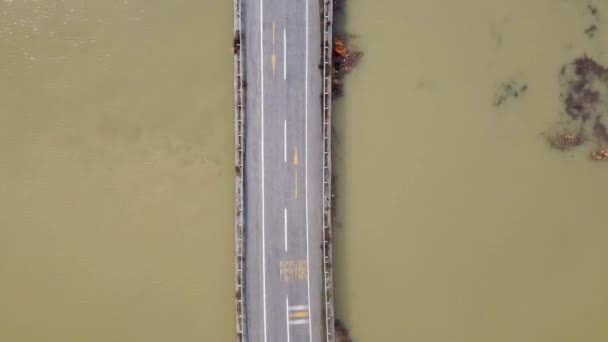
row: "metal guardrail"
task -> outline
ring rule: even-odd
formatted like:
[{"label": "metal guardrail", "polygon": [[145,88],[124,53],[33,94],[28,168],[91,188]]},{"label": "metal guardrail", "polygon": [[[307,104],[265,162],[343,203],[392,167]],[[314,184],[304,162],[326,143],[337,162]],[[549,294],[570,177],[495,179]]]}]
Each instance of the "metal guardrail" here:
[{"label": "metal guardrail", "polygon": [[244,141],[245,135],[243,80],[243,36],[241,27],[242,21],[242,13],[241,0],[233,0],[234,12],[234,40],[233,44],[234,52],[234,83],[235,105],[235,167],[236,175],[235,180],[236,184],[235,223],[236,267],[236,320],[237,342],[246,342],[245,323],[245,296],[244,267],[245,241],[243,211],[244,200],[243,197],[243,171],[245,142]]},{"label": "metal guardrail", "polygon": [[323,216],[322,220],[323,230],[323,263],[324,281],[326,342],[335,342],[334,308],[333,295],[332,220],[332,127],[331,104],[333,32],[333,0],[323,0],[323,86],[322,117],[323,125],[322,129],[323,141]]}]

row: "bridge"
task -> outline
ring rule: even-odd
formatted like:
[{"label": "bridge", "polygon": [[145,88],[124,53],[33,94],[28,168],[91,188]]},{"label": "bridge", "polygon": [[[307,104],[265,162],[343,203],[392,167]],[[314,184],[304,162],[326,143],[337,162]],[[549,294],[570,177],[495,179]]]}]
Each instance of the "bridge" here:
[{"label": "bridge", "polygon": [[237,341],[334,341],[331,227],[331,66],[333,5],[331,0],[234,0],[235,138],[236,190],[236,277]]}]

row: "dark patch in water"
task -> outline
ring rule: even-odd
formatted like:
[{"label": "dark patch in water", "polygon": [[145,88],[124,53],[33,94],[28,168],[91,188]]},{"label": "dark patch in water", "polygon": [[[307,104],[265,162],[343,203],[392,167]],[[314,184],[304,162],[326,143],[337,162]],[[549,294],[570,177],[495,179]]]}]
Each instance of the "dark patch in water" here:
[{"label": "dark patch in water", "polygon": [[[564,124],[567,128],[562,127],[558,133],[550,134],[547,139],[551,147],[563,151],[579,146],[588,141],[596,145],[591,154],[592,160],[608,160],[608,147],[604,146],[608,141],[608,130],[603,120],[604,116],[608,111],[606,104],[606,96],[608,96],[608,69],[588,56],[584,55],[561,67],[560,73],[561,95],[564,111],[568,119]],[[597,13],[597,8],[589,7],[592,12]],[[573,128],[577,127],[576,133]]]},{"label": "dark patch in water", "polygon": [[598,29],[597,25],[594,24],[590,26],[584,31],[587,36],[591,38],[592,37],[593,37]]},{"label": "dark patch in water", "polygon": [[497,108],[503,104],[509,99],[513,98],[517,98],[527,92],[528,88],[528,84],[524,82],[522,83],[511,80],[502,83],[499,87],[496,93],[494,104]]}]

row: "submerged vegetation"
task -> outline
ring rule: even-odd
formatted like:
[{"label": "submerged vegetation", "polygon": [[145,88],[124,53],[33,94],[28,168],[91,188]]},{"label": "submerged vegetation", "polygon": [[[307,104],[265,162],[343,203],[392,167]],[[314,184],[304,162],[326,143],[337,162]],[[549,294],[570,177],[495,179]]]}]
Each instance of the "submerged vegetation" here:
[{"label": "submerged vegetation", "polygon": [[353,36],[349,36],[345,34],[339,34],[334,36],[333,47],[332,83],[332,95],[335,97],[343,95],[343,89],[342,87],[344,75],[351,71],[357,64],[363,55],[362,51],[357,51],[347,47],[349,39]]},{"label": "submerged vegetation", "polygon": [[[332,66],[332,93],[333,97],[340,97],[343,93],[343,86],[344,76],[355,67],[363,56],[363,52],[359,51],[350,44],[351,40],[355,36],[340,32],[337,32],[334,28],[333,37],[334,35],[332,57],[333,61]],[[344,0],[333,0],[334,12],[334,19],[336,14],[344,10]]]},{"label": "submerged vegetation", "polygon": [[548,141],[552,147],[560,150],[564,151],[582,144],[585,141],[580,137],[578,135],[566,133],[557,133],[547,138]]},{"label": "submerged vegetation", "polygon": [[[332,67],[332,80],[331,89],[332,97],[335,98],[343,94],[343,84],[344,76],[354,68],[363,56],[362,52],[355,49],[349,44],[351,36],[340,32],[336,32],[335,25],[332,25],[333,30]],[[335,342],[352,342],[349,332],[345,325],[339,320],[335,318]],[[332,0],[333,6],[333,16],[332,20],[335,24],[337,18],[344,10],[345,0]],[[332,220],[335,220],[336,210],[335,196],[337,183],[337,176],[332,174],[331,202],[332,204]]]},{"label": "submerged vegetation", "polygon": [[348,329],[338,320],[336,320],[335,323],[335,330],[336,336],[335,341],[338,342],[352,342],[352,340],[349,335]]},{"label": "submerged vegetation", "polygon": [[563,66],[560,73],[562,102],[567,119],[560,133],[551,134],[547,139],[551,147],[565,151],[583,144],[588,141],[595,145],[590,154],[591,160],[608,160],[608,131],[604,122],[608,108],[605,100],[608,95],[608,69],[586,55],[584,55]]},{"label": "submerged vegetation", "polygon": [[523,94],[527,91],[528,87],[527,83],[523,82],[519,82],[511,80],[501,84],[496,93],[494,104],[497,107],[501,106],[504,103],[511,98],[517,98]]}]

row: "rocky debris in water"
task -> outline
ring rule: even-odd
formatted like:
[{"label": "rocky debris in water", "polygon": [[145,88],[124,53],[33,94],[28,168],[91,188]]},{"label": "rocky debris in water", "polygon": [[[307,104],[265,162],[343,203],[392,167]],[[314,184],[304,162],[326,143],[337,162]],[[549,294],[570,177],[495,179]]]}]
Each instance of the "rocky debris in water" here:
[{"label": "rocky debris in water", "polygon": [[360,60],[364,53],[355,50],[351,47],[348,47],[348,42],[351,37],[344,34],[339,34],[334,37],[333,48],[332,83],[332,95],[337,96],[335,97],[342,95],[342,86],[343,76],[352,70]]},{"label": "rocky debris in water", "polygon": [[528,88],[527,82],[519,82],[511,80],[501,84],[496,93],[495,97],[495,101],[494,103],[496,107],[500,106],[506,101],[511,98],[517,98],[526,92]]},{"label": "rocky debris in water", "polygon": [[352,342],[352,340],[349,335],[348,329],[338,320],[336,320],[335,323],[335,331],[336,337],[335,341],[338,342]]},{"label": "rocky debris in water", "polygon": [[331,0],[333,3],[334,24],[332,56],[332,68],[331,72],[332,76],[332,97],[337,98],[343,94],[343,79],[344,75],[352,70],[358,64],[364,53],[353,48],[349,43],[351,36],[341,33],[335,31],[336,25],[336,17],[340,17],[345,9],[346,0]]},{"label": "rocky debris in water", "polygon": [[583,144],[588,141],[597,145],[591,154],[591,160],[608,160],[608,151],[606,147],[608,143],[608,130],[604,122],[604,117],[608,112],[606,101],[608,94],[608,69],[586,55],[583,55],[567,65],[563,66],[560,73],[561,85],[561,95],[565,113],[567,117],[567,129],[561,128],[562,133],[551,134],[547,139],[551,147],[564,151]]},{"label": "rocky debris in water", "polygon": [[348,52],[344,46],[344,45],[339,37],[335,37],[334,39],[334,43],[333,50],[334,55],[344,58],[348,55]]},{"label": "rocky debris in water", "polygon": [[352,70],[356,65],[359,61],[363,55],[363,53],[352,49],[347,47],[348,41],[351,37],[343,34],[341,35],[337,35],[334,39],[333,56],[334,54],[334,66],[341,74],[345,74]]},{"label": "rocky debris in water", "polygon": [[549,143],[552,147],[563,151],[581,145],[584,141],[582,138],[575,134],[563,133],[558,133],[548,138]]},{"label": "rocky debris in water", "polygon": [[594,160],[608,160],[608,146],[602,146],[598,148],[591,152],[591,159]]}]

